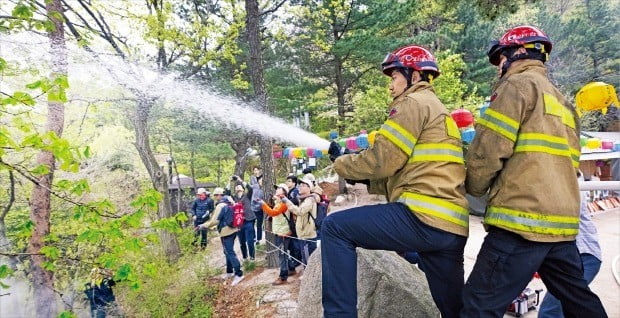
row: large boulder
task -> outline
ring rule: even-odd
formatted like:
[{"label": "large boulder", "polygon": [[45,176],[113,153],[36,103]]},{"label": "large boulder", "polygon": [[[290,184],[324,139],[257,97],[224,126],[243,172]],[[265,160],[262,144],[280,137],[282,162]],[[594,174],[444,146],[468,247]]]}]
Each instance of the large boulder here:
[{"label": "large boulder", "polygon": [[[358,276],[357,280],[358,288],[358,316],[363,318],[386,317],[425,317],[439,317],[439,312],[432,299],[424,273],[393,252],[358,249]],[[311,256],[300,287],[297,311],[295,317],[300,318],[319,318],[323,316],[323,310],[321,302],[322,285],[321,278],[321,253],[319,248]]]}]

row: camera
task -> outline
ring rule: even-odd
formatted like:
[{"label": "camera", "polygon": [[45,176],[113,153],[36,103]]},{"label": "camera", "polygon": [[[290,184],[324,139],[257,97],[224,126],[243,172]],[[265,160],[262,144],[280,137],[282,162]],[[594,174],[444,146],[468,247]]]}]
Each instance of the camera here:
[{"label": "camera", "polygon": [[236,176],[232,176],[231,179],[231,181],[237,181],[238,177]]}]

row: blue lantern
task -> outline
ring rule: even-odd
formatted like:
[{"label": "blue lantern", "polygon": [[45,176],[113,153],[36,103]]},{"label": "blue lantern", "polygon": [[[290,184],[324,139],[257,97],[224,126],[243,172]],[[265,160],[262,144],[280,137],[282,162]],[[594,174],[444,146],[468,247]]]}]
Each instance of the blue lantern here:
[{"label": "blue lantern", "polygon": [[465,129],[461,132],[462,139],[464,143],[469,144],[474,140],[476,132],[474,128],[470,127]]},{"label": "blue lantern", "polygon": [[356,143],[358,147],[364,149],[369,147],[368,136],[368,134],[361,134],[357,137],[356,138]]}]

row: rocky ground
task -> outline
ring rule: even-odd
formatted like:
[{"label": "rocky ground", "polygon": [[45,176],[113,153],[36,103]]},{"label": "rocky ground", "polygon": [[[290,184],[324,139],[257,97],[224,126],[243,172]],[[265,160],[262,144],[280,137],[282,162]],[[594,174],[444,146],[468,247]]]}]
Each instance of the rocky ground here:
[{"label": "rocky ground", "polygon": [[[257,254],[257,262],[246,266],[249,270],[245,270],[246,277],[238,286],[230,286],[230,281],[224,281],[216,277],[210,279],[210,283],[222,285],[221,294],[216,305],[216,317],[288,318],[293,317],[296,310],[300,284],[303,275],[290,276],[288,284],[277,286],[270,285],[278,276],[279,270],[274,268],[265,268],[264,254],[264,245],[260,245]],[[620,211],[612,211],[594,215],[593,218],[598,227],[603,255],[603,262],[600,272],[591,285],[592,290],[599,295],[610,317],[620,317],[620,282],[616,282],[612,272],[612,260],[620,254]],[[466,277],[470,273],[485,235],[482,225],[482,218],[473,216],[470,220],[470,236],[465,249],[465,267]],[[334,211],[361,205],[382,203],[380,197],[368,195],[364,185],[358,185],[351,188],[347,200],[338,205],[331,205]],[[213,238],[210,242],[206,256],[207,266],[214,268],[224,268],[225,261],[220,242],[218,238]],[[547,290],[539,279],[534,279],[529,286],[533,288]],[[323,188],[330,192],[337,191],[336,185],[321,184]],[[537,317],[537,313],[534,309],[523,317],[532,318]],[[237,255],[241,255],[238,244],[236,243]],[[620,266],[620,261],[618,261],[616,266]]]}]

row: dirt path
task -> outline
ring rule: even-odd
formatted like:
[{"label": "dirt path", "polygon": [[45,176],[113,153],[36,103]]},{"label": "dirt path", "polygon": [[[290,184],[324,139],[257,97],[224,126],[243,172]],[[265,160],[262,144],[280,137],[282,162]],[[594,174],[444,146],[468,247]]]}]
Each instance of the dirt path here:
[{"label": "dirt path", "polygon": [[[211,268],[221,269],[218,274],[210,279],[209,283],[221,285],[220,294],[215,305],[215,317],[232,318],[250,317],[255,318],[292,318],[297,308],[297,300],[301,278],[297,275],[289,277],[288,284],[276,286],[271,285],[279,276],[279,269],[273,268],[265,268],[265,261],[264,244],[257,249],[255,267],[245,262],[244,271],[245,280],[235,286],[230,286],[231,279],[225,281],[218,277],[225,271],[225,260],[219,238],[215,238],[210,240],[207,250],[207,265]],[[239,258],[242,254],[240,250],[238,240],[234,247]],[[297,267],[299,272],[302,267]]]}]

